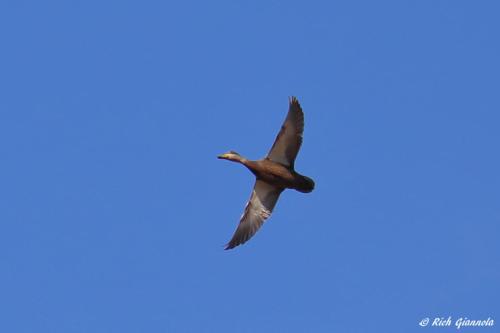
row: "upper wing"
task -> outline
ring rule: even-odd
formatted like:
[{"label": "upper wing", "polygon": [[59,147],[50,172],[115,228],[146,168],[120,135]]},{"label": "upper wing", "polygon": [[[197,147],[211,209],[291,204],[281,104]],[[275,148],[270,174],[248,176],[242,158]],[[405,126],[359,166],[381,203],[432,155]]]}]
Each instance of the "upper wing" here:
[{"label": "upper wing", "polygon": [[266,219],[270,216],[282,191],[283,190],[257,179],[250,198],[241,217],[240,222],[231,240],[226,246],[226,250],[231,249],[248,241],[258,230],[262,225]]},{"label": "upper wing", "polygon": [[300,105],[296,97],[291,97],[290,99],[289,110],[286,118],[278,134],[272,147],[267,156],[271,160],[289,167],[293,168],[295,159],[302,143],[302,139],[304,124],[304,116]]}]

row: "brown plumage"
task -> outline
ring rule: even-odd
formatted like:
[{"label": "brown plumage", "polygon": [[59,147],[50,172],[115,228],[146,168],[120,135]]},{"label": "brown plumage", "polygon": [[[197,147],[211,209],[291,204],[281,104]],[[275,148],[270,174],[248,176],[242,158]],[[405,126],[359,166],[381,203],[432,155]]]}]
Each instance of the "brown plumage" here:
[{"label": "brown plumage", "polygon": [[271,214],[282,191],[288,188],[305,193],[310,193],[314,189],[315,181],[294,171],[294,162],[302,143],[302,139],[304,124],[304,118],[302,110],[297,98],[291,96],[287,116],[268,155],[263,159],[255,161],[248,160],[232,150],[217,157],[239,163],[247,167],[257,178],[250,198],[241,217],[240,222],[231,240],[226,246],[226,250],[231,249],[248,241],[258,230]]}]

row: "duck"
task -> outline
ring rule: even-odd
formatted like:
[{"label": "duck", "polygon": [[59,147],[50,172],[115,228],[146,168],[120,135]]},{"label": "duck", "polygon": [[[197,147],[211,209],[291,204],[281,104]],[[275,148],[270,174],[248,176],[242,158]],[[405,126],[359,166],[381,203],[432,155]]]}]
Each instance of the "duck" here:
[{"label": "duck", "polygon": [[236,230],[231,239],[225,246],[225,250],[229,250],[245,243],[254,236],[264,223],[271,215],[282,192],[286,189],[292,189],[304,193],[312,192],[316,183],[310,178],[295,171],[295,161],[303,141],[304,115],[300,104],[297,98],[293,96],[289,98],[289,107],[287,115],[277,136],[269,152],[262,160],[250,160],[231,150],[216,157],[243,165],[255,175],[255,183],[250,198],[247,203]]}]

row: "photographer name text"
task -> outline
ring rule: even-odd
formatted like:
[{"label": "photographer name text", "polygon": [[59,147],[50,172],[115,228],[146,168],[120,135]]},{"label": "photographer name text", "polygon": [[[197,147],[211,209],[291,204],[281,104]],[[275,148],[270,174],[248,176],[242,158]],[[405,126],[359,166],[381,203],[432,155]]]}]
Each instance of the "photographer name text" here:
[{"label": "photographer name text", "polygon": [[466,317],[460,317],[455,320],[450,316],[448,317],[437,317],[431,318],[427,317],[422,319],[418,324],[422,327],[450,327],[454,326],[457,330],[462,328],[469,327],[490,327],[494,326],[494,320],[489,317],[486,319],[470,319]]}]

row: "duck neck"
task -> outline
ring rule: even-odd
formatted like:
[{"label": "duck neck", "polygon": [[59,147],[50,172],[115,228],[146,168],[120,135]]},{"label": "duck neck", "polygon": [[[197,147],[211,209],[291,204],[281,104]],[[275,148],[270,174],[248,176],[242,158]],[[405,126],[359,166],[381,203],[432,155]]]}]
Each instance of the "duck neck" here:
[{"label": "duck neck", "polygon": [[249,161],[249,160],[242,156],[237,155],[239,156],[232,161],[245,165],[246,167],[247,165]]}]

